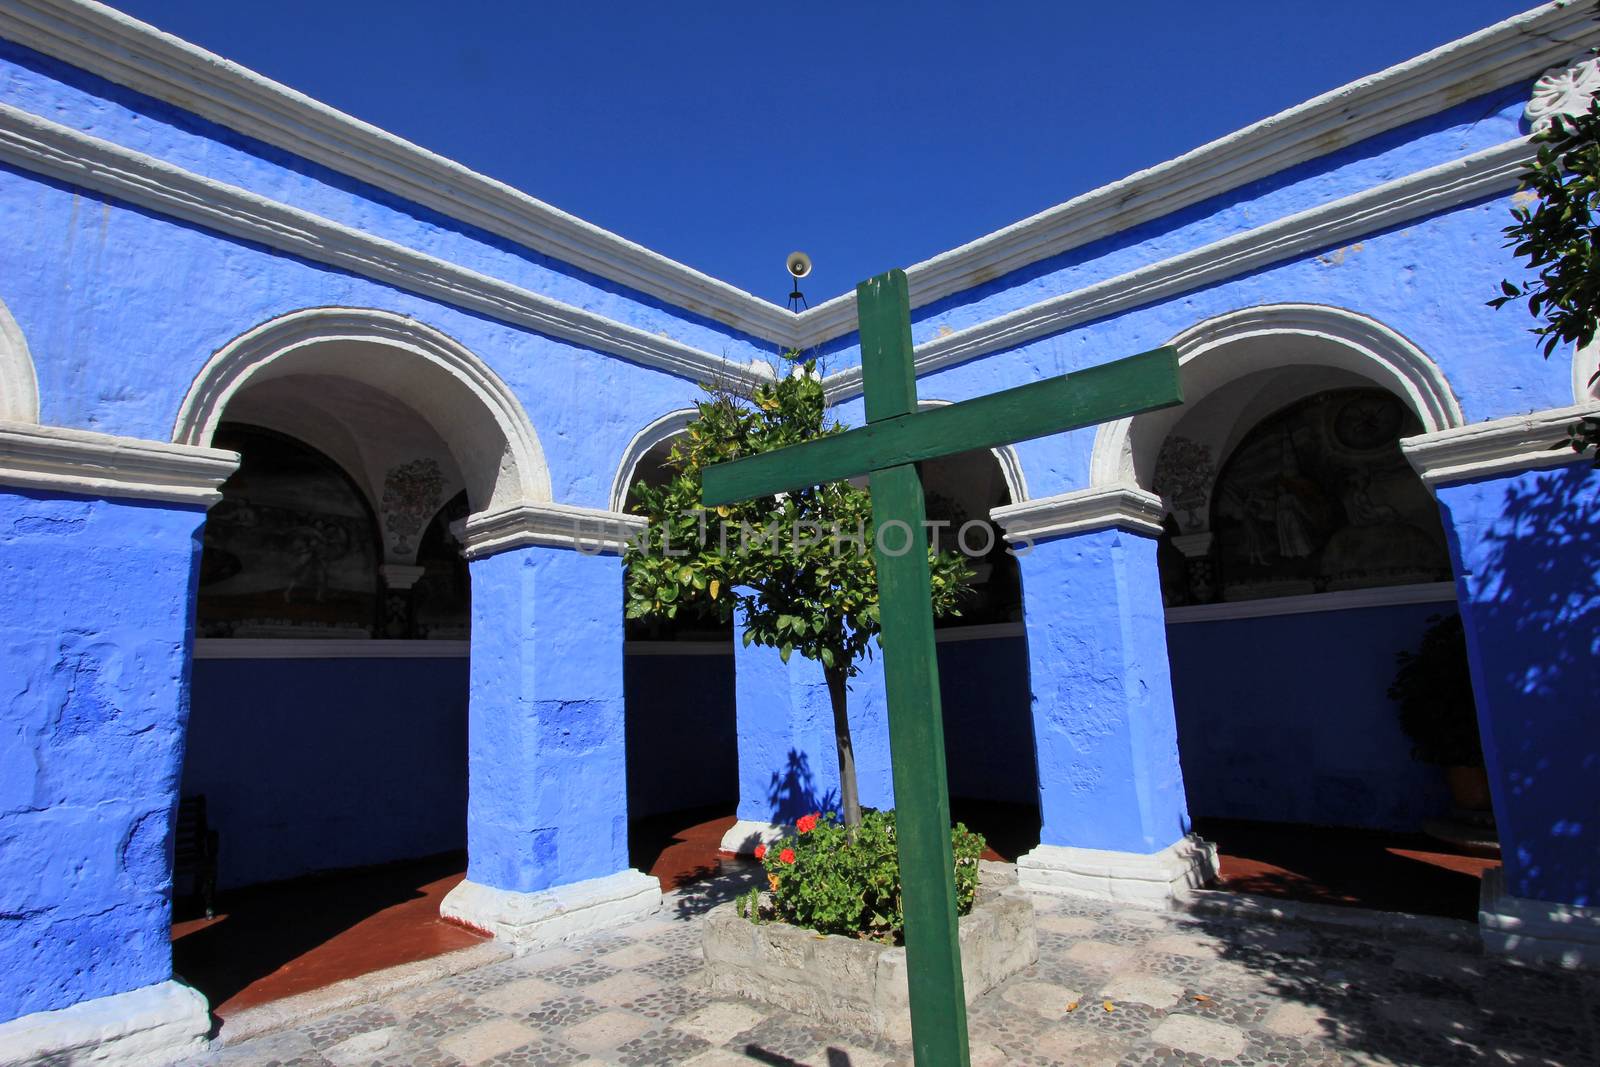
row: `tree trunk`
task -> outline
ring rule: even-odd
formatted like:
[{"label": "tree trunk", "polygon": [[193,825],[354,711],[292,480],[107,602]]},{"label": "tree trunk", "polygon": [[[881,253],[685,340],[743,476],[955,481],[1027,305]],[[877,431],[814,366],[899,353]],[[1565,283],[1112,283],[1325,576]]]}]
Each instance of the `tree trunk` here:
[{"label": "tree trunk", "polygon": [[840,776],[841,806],[846,827],[860,826],[861,818],[856,770],[847,711],[846,673],[841,669],[824,668],[832,709]]}]

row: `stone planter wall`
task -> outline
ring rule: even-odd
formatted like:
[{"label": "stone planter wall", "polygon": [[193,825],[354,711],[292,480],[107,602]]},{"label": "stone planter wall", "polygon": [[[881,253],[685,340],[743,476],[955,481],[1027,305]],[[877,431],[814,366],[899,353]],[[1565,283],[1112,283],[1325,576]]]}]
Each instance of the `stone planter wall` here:
[{"label": "stone planter wall", "polygon": [[[757,925],[739,916],[732,902],[713,910],[703,928],[706,970],[713,995],[742,997],[781,1007],[798,1014],[902,1042],[911,1037],[905,949],[776,923]],[[981,890],[972,912],[960,920],[960,942],[967,1003],[1038,959],[1033,907],[1026,891],[1013,887]]]}]

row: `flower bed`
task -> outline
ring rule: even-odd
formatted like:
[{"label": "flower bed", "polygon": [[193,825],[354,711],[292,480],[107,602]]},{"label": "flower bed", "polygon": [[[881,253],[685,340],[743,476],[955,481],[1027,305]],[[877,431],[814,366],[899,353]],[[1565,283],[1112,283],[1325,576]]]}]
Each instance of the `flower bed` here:
[{"label": "flower bed", "polygon": [[[709,989],[715,995],[734,995],[778,1006],[821,1021],[904,1042],[910,1037],[905,948],[898,946],[901,924],[898,864],[894,848],[893,813],[868,813],[853,839],[829,817],[808,816],[798,821],[795,833],[758,853],[768,878],[767,887],[713,910],[702,929]],[[959,826],[953,831],[963,978],[968,1003],[1037,959],[1033,907],[1026,891],[987,877],[980,886],[981,838]]]}]

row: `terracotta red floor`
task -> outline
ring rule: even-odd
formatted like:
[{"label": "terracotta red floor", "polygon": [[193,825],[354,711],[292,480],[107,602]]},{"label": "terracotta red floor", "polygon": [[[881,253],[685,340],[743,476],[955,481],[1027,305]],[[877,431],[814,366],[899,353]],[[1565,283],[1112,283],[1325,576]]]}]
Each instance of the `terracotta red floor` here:
[{"label": "terracotta red floor", "polygon": [[[220,895],[216,919],[190,918],[173,924],[174,970],[206,995],[218,1017],[375,970],[424,959],[480,942],[481,936],[439,919],[439,902],[464,876],[464,856],[456,854],[257,887]],[[1423,836],[1212,819],[1196,821],[1196,832],[1220,845],[1222,888],[1298,900],[1475,919],[1480,875],[1499,861],[1470,856]],[[668,891],[719,872],[721,835],[736,821],[725,809],[700,809],[634,821],[630,826],[630,863],[657,876]],[[954,800],[953,816],[989,838],[988,858],[1012,861],[1039,842],[1037,809]]]},{"label": "terracotta red floor", "polygon": [[420,960],[481,942],[482,936],[439,919],[439,904],[446,893],[464,878],[464,855],[449,855],[275,883],[219,895],[215,919],[191,918],[173,924],[174,971],[207,996],[214,1014],[223,1019],[241,1009],[315,989],[371,971]]},{"label": "terracotta red floor", "polygon": [[1198,819],[1195,832],[1219,845],[1222,889],[1320,903],[1433,915],[1476,922],[1480,882],[1484,870],[1499,866],[1499,860],[1481,857],[1424,835],[1313,827],[1234,820]]}]

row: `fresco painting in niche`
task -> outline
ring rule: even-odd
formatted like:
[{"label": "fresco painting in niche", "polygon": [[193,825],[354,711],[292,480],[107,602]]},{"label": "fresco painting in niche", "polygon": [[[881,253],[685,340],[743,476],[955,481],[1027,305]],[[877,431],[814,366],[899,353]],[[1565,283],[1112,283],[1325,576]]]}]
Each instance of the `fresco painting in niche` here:
[{"label": "fresco painting in niche", "polygon": [[378,546],[376,522],[363,497],[342,471],[324,455],[284,435],[256,427],[225,423],[216,433],[215,446],[240,452],[241,466],[222,486],[223,499],[207,515],[199,585],[197,635],[203,638],[372,637],[378,606]]},{"label": "fresco painting in niche", "polygon": [[[1165,590],[1169,606],[1218,599],[1230,601],[1450,580],[1451,571],[1435,503],[1399,449],[1399,438],[1423,431],[1418,419],[1398,397],[1380,389],[1344,389],[1317,394],[1267,417],[1242,440],[1219,472],[1210,503],[1211,568],[1204,588],[1194,588],[1195,567],[1173,567]],[[1176,526],[1169,524],[1163,546],[1170,559]]]},{"label": "fresco painting in niche", "polygon": [[464,490],[443,505],[433,517],[421,537],[415,562],[426,569],[412,589],[412,637],[437,640],[467,640],[470,635],[470,578],[459,534],[469,512],[468,498]]}]

